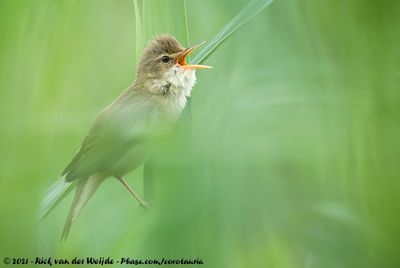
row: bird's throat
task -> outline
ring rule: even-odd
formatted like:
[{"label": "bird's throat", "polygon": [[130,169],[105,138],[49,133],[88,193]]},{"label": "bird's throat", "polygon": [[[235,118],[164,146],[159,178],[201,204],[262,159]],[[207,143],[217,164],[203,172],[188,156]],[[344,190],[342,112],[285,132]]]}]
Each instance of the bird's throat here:
[{"label": "bird's throat", "polygon": [[186,97],[190,96],[193,87],[196,81],[195,70],[186,70],[180,67],[174,66],[170,71],[166,72],[164,76],[161,80],[162,87],[168,87],[168,94],[174,96],[178,96],[182,95]]}]

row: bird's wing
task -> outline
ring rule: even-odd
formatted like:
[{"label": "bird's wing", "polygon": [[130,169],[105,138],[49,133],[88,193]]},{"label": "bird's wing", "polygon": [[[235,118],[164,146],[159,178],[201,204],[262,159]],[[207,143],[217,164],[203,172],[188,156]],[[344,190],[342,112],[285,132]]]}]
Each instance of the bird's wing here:
[{"label": "bird's wing", "polygon": [[78,179],[87,177],[95,173],[104,171],[108,168],[127,152],[131,147],[145,139],[147,129],[151,112],[150,107],[145,107],[139,104],[136,107],[128,104],[115,103],[102,111],[98,116],[93,124],[80,149],[62,173],[65,177],[65,181],[72,181]]}]

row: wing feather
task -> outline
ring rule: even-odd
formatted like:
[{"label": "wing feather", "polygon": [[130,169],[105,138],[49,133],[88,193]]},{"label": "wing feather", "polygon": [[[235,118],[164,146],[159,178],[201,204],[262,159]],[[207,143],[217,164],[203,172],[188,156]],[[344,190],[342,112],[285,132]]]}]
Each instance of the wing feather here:
[{"label": "wing feather", "polygon": [[135,98],[136,103],[126,103],[125,99],[115,102],[110,106],[102,111],[97,117],[83,142],[81,147],[71,161],[64,170],[62,174],[66,176],[65,179],[67,182],[87,177],[93,174],[101,172],[107,172],[112,166],[119,159],[136,144],[142,141],[148,132],[149,120],[151,116],[151,108],[140,103],[140,98]]}]

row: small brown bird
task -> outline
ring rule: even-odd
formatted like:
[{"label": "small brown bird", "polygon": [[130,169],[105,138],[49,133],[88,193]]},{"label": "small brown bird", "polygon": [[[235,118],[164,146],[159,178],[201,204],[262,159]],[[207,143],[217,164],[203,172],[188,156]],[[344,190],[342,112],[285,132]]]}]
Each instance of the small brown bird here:
[{"label": "small brown bird", "polygon": [[137,68],[136,79],[133,84],[120,94],[118,98],[98,114],[79,150],[64,170],[60,181],[51,188],[45,200],[45,207],[40,217],[44,218],[48,213],[66,194],[71,187],[76,185],[75,195],[62,234],[62,238],[66,239],[72,223],[99,186],[106,178],[113,177],[119,180],[141,205],[146,208],[148,204],[129,186],[123,176],[144,163],[151,153],[152,142],[158,137],[167,134],[179,117],[186,104],[186,99],[190,94],[196,80],[195,69],[210,68],[209,66],[188,64],[185,59],[199,45],[187,48],[182,47],[173,36],[161,35],[154,38],[145,49]]}]

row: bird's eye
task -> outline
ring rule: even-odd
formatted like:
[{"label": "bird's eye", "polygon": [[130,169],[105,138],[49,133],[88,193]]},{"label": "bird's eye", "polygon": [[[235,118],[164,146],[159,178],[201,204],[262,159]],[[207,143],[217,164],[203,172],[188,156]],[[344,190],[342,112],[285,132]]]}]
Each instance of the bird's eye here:
[{"label": "bird's eye", "polygon": [[168,63],[170,61],[170,57],[166,56],[163,56],[161,59],[162,62],[164,63]]}]

